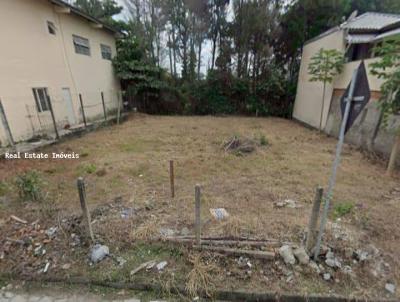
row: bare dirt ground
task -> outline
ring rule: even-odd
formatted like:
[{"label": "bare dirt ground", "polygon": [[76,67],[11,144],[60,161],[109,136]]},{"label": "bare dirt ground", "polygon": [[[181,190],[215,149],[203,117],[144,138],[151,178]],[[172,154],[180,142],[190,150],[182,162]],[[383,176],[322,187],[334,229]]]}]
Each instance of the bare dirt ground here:
[{"label": "bare dirt ground", "polygon": [[[239,288],[248,290],[352,295],[362,297],[392,297],[385,289],[385,283],[400,284],[400,218],[400,195],[399,174],[392,177],[385,176],[385,164],[346,145],[338,175],[325,244],[342,258],[342,264],[351,267],[351,274],[340,269],[322,268],[331,275],[329,282],[308,266],[287,266],[279,259],[272,261],[251,260],[251,266],[242,265],[240,259],[193,252],[189,248],[172,246],[165,244],[150,244],[149,240],[163,232],[194,234],[194,185],[200,183],[202,190],[202,204],[203,236],[243,236],[262,239],[270,238],[300,244],[304,238],[316,186],[327,186],[334,154],[336,140],[288,120],[272,118],[218,117],[175,117],[135,115],[121,125],[104,128],[41,150],[46,153],[59,152],[80,154],[80,159],[58,160],[0,160],[0,178],[3,187],[0,199],[0,239],[2,243],[0,266],[1,271],[28,275],[43,274],[40,270],[46,260],[53,262],[48,274],[73,276],[80,275],[113,280],[130,280],[129,271],[143,261],[153,259],[168,259],[168,266],[163,274],[142,273],[138,276],[168,284],[175,282],[188,284],[189,272],[195,268],[203,269],[212,277],[206,285],[212,288]],[[122,268],[111,259],[90,267],[86,262],[88,248],[83,244],[72,244],[71,234],[79,233],[70,217],[81,214],[75,182],[78,176],[83,176],[87,185],[87,195],[94,222],[93,228],[98,240],[109,246],[112,252],[129,261]],[[45,200],[41,202],[23,202],[19,200],[14,184],[14,177],[30,169],[38,170],[44,181]],[[40,239],[45,229],[58,225],[58,237],[46,241],[48,254],[30,259],[33,249],[7,242],[7,237],[17,239],[34,229]],[[239,154],[225,151],[221,146],[234,135],[254,140],[256,144],[255,152]],[[169,160],[175,160],[176,197],[171,200],[169,185]],[[209,208],[225,208],[230,215],[229,219],[217,221],[210,216]],[[41,225],[33,227],[22,226],[9,219],[10,214]],[[362,261],[345,252],[349,250],[368,251],[368,260]],[[294,199],[298,208],[275,207],[276,202]],[[199,254],[206,269],[197,262]]]}]

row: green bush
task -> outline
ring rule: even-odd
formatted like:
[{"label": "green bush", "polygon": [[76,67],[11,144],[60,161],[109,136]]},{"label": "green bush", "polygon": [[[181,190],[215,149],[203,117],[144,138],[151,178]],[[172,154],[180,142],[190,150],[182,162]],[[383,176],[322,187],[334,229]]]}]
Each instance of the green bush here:
[{"label": "green bush", "polygon": [[354,208],[354,204],[350,202],[344,202],[342,203],[336,204],[334,207],[334,218],[338,218],[346,215],[352,212],[353,208]]},{"label": "green bush", "polygon": [[17,185],[19,195],[22,199],[26,200],[35,201],[42,201],[42,190],[43,182],[39,174],[36,170],[31,170],[17,176],[15,181],[16,187]]}]

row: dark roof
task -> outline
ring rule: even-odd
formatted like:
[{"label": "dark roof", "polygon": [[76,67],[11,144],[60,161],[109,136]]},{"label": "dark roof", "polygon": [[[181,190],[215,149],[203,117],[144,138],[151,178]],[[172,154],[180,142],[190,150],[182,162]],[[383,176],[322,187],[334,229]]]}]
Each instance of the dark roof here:
[{"label": "dark roof", "polygon": [[367,12],[349,21],[345,22],[339,26],[334,27],[324,32],[317,36],[306,41],[304,44],[308,44],[328,35],[341,29],[345,29],[352,33],[368,33],[379,34],[393,29],[400,28],[400,14],[392,14],[372,12]]},{"label": "dark roof", "polygon": [[395,27],[400,26],[400,15],[396,14],[391,14],[371,12],[367,12],[341,25],[342,28],[347,29],[351,31],[376,32],[380,32]]},{"label": "dark roof", "polygon": [[115,34],[121,34],[118,30],[114,28],[94,17],[71,5],[61,0],[47,0],[50,2],[61,7],[69,8],[71,12],[72,13],[85,19],[96,24],[102,25],[102,29],[103,28]]}]

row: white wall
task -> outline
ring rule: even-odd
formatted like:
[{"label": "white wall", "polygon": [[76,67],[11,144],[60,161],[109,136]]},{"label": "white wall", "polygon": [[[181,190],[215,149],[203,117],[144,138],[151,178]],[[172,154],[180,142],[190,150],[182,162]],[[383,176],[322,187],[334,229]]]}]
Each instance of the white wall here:
[{"label": "white wall", "polygon": [[[82,93],[85,103],[89,105],[101,102],[100,92],[104,91],[108,100],[120,87],[117,79],[114,75],[111,62],[101,58],[100,43],[110,45],[115,55],[115,39],[112,33],[103,29],[95,29],[87,20],[72,14],[61,14],[56,12],[54,6],[46,0],[2,0],[0,4],[0,38],[2,39],[0,53],[0,96],[15,140],[20,140],[28,138],[32,135],[32,127],[40,129],[38,115],[51,124],[49,112],[37,113],[35,109],[35,103],[32,91],[32,87],[47,87],[52,101],[56,117],[60,128],[67,118],[66,106],[62,96],[62,88],[69,87],[73,97],[74,112],[77,119],[81,118],[79,107],[78,93]],[[72,38],[72,33],[89,39],[91,48],[91,57],[75,53]],[[47,27],[47,21],[53,22],[57,29],[56,36],[49,34]],[[0,139],[3,143],[7,141],[4,128],[0,124]],[[101,106],[85,113],[90,116],[103,111]],[[27,105],[30,109],[31,119],[28,118]]]},{"label": "white wall", "polygon": [[[310,76],[308,73],[308,66],[313,56],[322,48],[327,49],[335,49],[344,52],[345,47],[344,38],[344,34],[342,30],[338,30],[327,35],[315,41],[310,42],[303,47],[302,57],[298,80],[297,91],[293,114],[294,118],[314,127],[319,129],[322,104],[323,86],[322,82],[309,82]],[[322,129],[325,126],[329,110],[333,88],[333,84],[327,84],[326,89],[324,103],[324,108],[322,122]]]}]

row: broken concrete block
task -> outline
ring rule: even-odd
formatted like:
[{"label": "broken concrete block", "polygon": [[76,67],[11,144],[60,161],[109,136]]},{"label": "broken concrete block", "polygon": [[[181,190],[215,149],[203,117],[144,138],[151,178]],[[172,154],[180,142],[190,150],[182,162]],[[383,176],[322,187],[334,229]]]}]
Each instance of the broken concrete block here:
[{"label": "broken concrete block", "polygon": [[168,261],[163,261],[159,263],[156,265],[157,270],[160,271],[164,269],[168,263],[166,262]]},{"label": "broken concrete block", "polygon": [[396,289],[394,284],[390,283],[386,283],[385,285],[385,289],[390,293],[393,294],[395,294]]},{"label": "broken concrete block", "polygon": [[93,246],[93,247],[90,254],[90,260],[94,263],[96,263],[102,260],[107,256],[109,255],[109,250],[108,246],[99,244],[97,244]]},{"label": "broken concrete block", "polygon": [[296,262],[295,258],[293,254],[292,247],[288,246],[289,245],[284,245],[279,249],[279,253],[280,255],[283,259],[286,264],[292,264],[292,265],[296,263]]},{"label": "broken concrete block", "polygon": [[304,264],[308,264],[310,259],[307,253],[303,247],[298,247],[300,248],[296,248],[293,252],[294,256],[298,259],[299,263]]}]

